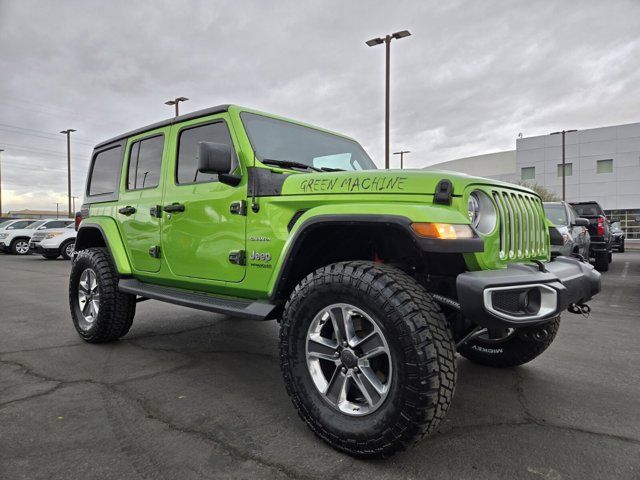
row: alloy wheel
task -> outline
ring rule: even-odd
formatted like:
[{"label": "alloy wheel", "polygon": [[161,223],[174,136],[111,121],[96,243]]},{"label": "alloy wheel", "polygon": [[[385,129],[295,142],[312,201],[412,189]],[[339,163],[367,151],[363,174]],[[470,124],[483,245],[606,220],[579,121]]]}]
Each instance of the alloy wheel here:
[{"label": "alloy wheel", "polygon": [[29,251],[29,243],[26,241],[21,240],[16,243],[15,248],[16,253],[20,255],[24,255],[28,253]]},{"label": "alloy wheel", "polygon": [[306,358],[308,370],[315,386],[324,399],[334,408],[347,415],[358,416],[370,414],[382,405],[389,391],[392,378],[392,361],[389,347],[382,331],[376,322],[364,311],[352,305],[341,303],[325,307],[315,316],[309,327],[306,339]]},{"label": "alloy wheel", "polygon": [[80,327],[84,330],[88,330],[93,324],[98,316],[100,305],[100,292],[95,271],[88,268],[82,272],[78,286],[78,303],[82,317],[79,323]]}]

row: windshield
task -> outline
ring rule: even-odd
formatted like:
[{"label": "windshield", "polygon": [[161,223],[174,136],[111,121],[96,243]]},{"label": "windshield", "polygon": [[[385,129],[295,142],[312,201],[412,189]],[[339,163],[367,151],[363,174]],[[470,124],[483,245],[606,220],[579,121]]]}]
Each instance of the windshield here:
[{"label": "windshield", "polygon": [[365,170],[376,169],[375,164],[360,145],[355,141],[336,135],[312,128],[256,114],[242,112],[241,117],[254,151],[259,159],[265,159],[300,163],[317,169],[338,170]]},{"label": "windshield", "polygon": [[566,210],[562,204],[544,204],[544,208],[547,218],[555,225],[567,225],[568,223],[566,214]]},{"label": "windshield", "polygon": [[9,225],[16,220],[6,220],[8,221],[1,222],[0,225],[0,229],[4,229],[5,228]]},{"label": "windshield", "polygon": [[41,226],[45,223],[47,223],[44,221],[39,221],[33,223],[26,228],[31,229],[36,229]]}]

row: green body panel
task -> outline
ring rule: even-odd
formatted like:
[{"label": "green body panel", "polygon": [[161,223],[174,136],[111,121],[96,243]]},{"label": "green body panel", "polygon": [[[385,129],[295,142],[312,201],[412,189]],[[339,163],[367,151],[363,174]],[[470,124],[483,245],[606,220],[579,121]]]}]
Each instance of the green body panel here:
[{"label": "green body panel", "polygon": [[125,245],[113,214],[115,211],[114,205],[103,205],[99,206],[95,205],[92,209],[90,218],[83,221],[80,227],[95,228],[96,226],[102,231],[108,248],[114,261],[117,270],[119,274],[125,276],[132,275],[134,271],[126,250]]},{"label": "green body panel", "polygon": [[169,139],[169,128],[162,128],[129,138],[126,145],[124,160],[123,173],[120,183],[120,193],[116,210],[125,207],[132,207],[137,210],[133,215],[127,216],[117,212],[116,216],[122,237],[133,267],[135,271],[158,272],[161,266],[161,259],[149,256],[149,249],[153,246],[160,246],[160,220],[151,216],[150,209],[155,206],[162,204],[163,194],[162,181],[157,187],[134,190],[127,190],[127,177],[132,145],[137,141],[159,135],[163,136],[165,144],[161,174],[162,179],[168,163],[169,153],[167,146]]},{"label": "green body panel", "polygon": [[[524,187],[447,171],[404,170],[303,173],[263,164],[256,159],[240,116],[241,112],[251,110],[230,106],[228,112],[190,120],[138,135],[127,140],[125,160],[133,141],[162,132],[165,138],[161,180],[158,188],[126,192],[126,162],[122,172],[120,196],[117,201],[90,204],[90,221],[104,223],[104,230],[119,273],[133,275],[140,280],[164,285],[252,299],[268,298],[274,290],[279,272],[296,233],[309,219],[340,215],[402,216],[413,222],[431,222],[469,224],[467,200],[471,190],[479,189],[491,196],[496,192],[528,196],[539,200],[535,193]],[[178,185],[175,180],[178,135],[181,129],[222,119],[229,129],[239,164],[240,184],[232,186],[218,182]],[[463,255],[469,270],[504,268],[508,262],[549,259],[548,236],[545,223],[545,248],[512,256],[501,256],[500,228],[483,236],[485,252]],[[251,211],[252,198],[248,196],[248,168],[253,166],[284,175],[278,195],[257,197],[259,212]],[[451,205],[434,205],[434,194],[438,181],[448,179],[454,184]],[[150,207],[173,203],[185,204],[185,211],[156,218],[149,215]],[[246,250],[246,266],[229,262],[229,252]],[[231,214],[230,208],[232,202],[247,201],[247,216]],[[116,211],[125,206],[136,207],[136,215],[124,217]],[[149,256],[149,248],[158,245],[162,251],[159,259]],[[523,214],[544,217],[541,206]],[[289,223],[299,211],[304,211],[290,232]],[[281,117],[255,112],[274,118]]]}]

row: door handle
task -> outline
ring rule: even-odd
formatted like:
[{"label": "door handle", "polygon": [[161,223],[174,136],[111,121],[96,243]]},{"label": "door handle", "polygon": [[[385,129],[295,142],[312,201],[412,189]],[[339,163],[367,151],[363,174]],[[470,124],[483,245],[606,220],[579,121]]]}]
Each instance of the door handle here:
[{"label": "door handle", "polygon": [[136,213],[136,209],[134,207],[130,206],[126,206],[126,207],[121,208],[117,211],[121,214],[128,216],[133,214]]},{"label": "door handle", "polygon": [[181,204],[175,203],[174,204],[168,205],[163,207],[163,211],[168,213],[183,212],[185,211],[185,206]]}]

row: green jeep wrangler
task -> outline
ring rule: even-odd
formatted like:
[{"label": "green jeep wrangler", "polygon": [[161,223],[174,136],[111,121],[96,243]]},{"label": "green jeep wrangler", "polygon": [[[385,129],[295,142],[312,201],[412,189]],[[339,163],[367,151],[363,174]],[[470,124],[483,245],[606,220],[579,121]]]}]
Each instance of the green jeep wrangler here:
[{"label": "green jeep wrangler", "polygon": [[315,434],[335,448],[360,457],[388,456],[435,430],[451,403],[456,381],[456,352],[474,362],[499,368],[527,363],[546,350],[556,335],[561,311],[588,312],[587,301],[600,290],[600,275],[580,259],[559,257],[550,263],[549,229],[539,196],[520,186],[443,171],[380,171],[357,141],[316,127],[232,105],[224,105],[184,115],[126,133],[96,146],[90,166],[69,285],[71,314],[78,333],[86,342],[111,342],[128,333],[139,301],[151,299],[238,317],[280,321],[280,363],[286,388],[299,414]]}]

